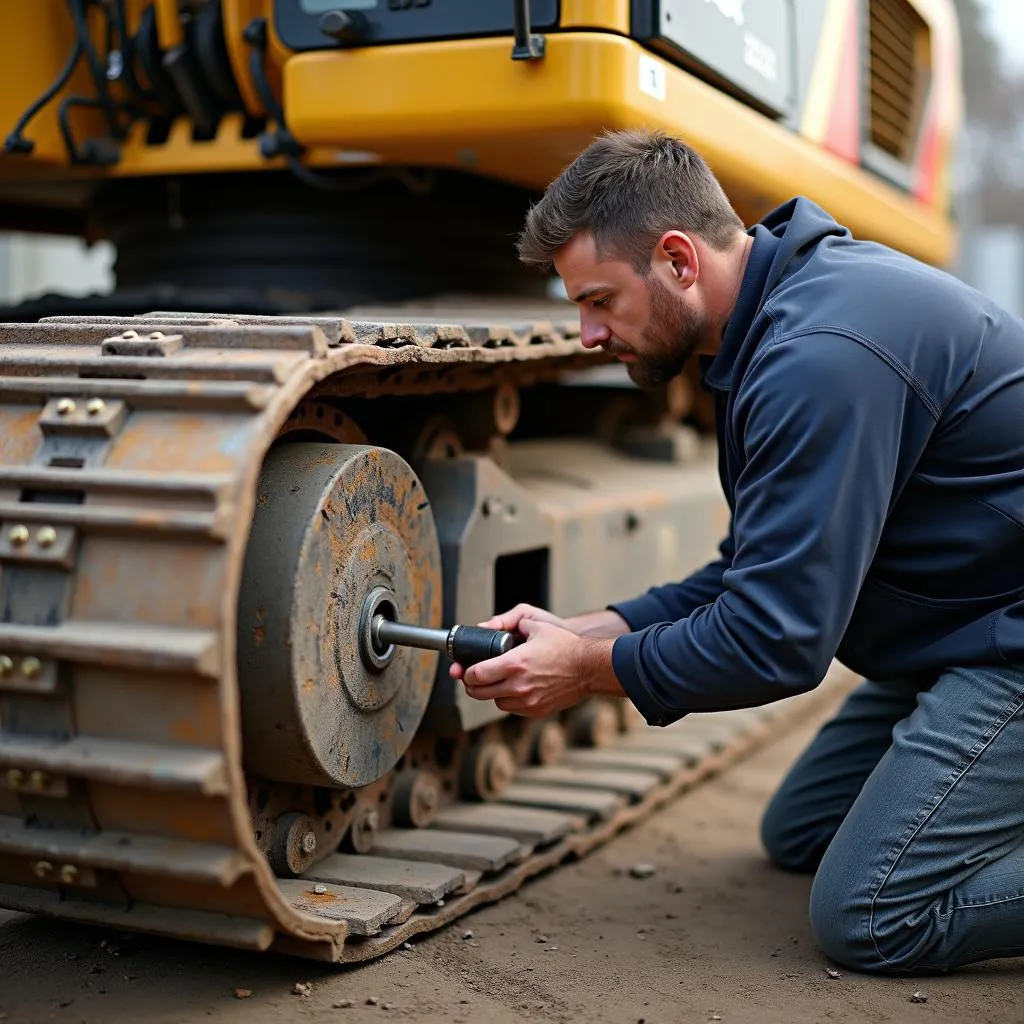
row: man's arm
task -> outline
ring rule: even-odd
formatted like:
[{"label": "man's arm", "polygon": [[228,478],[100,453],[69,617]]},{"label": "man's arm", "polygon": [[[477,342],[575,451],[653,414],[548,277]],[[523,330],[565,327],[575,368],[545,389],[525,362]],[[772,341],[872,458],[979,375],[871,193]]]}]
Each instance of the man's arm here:
[{"label": "man's arm", "polygon": [[615,674],[628,696],[652,724],[667,724],[687,713],[761,705],[815,687],[821,680],[840,643],[875,552],[901,470],[900,459],[917,460],[935,421],[922,411],[921,400],[897,369],[854,339],[824,332],[775,344],[759,357],[735,403],[748,461],[736,487],[733,532],[736,548],[732,566],[723,575],[723,591],[718,599],[673,624],[655,624],[615,639],[612,652]]}]

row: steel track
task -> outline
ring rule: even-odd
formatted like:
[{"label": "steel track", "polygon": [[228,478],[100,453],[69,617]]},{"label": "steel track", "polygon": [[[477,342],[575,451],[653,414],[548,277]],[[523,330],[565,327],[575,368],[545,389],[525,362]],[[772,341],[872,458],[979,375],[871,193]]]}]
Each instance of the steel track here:
[{"label": "steel track", "polygon": [[592,849],[811,711],[834,684],[770,708],[701,717],[670,729],[627,732],[609,749],[570,752],[564,766],[524,769],[499,804],[455,804],[428,830],[386,830],[369,857],[331,855],[300,879],[276,879],[254,840],[242,762],[235,646],[238,593],[258,475],[265,452],[299,401],[309,395],[358,397],[455,391],[537,381],[594,360],[578,343],[575,324],[507,306],[496,312],[448,309],[444,320],[369,320],[154,316],[136,319],[94,318],[0,326],[0,558],[4,604],[0,652],[0,907],[256,950],[272,949],[327,961],[366,960],[513,891],[531,876]]}]

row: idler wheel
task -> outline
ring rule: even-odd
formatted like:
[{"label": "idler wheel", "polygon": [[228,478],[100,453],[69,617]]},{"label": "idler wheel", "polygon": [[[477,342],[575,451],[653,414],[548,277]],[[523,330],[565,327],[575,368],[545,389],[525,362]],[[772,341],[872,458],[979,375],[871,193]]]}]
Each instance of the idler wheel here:
[{"label": "idler wheel", "polygon": [[460,769],[460,792],[466,800],[485,801],[498,799],[512,781],[516,770],[515,758],[507,744],[496,741],[483,740],[476,743],[466,751]]},{"label": "idler wheel", "polygon": [[360,787],[376,781],[393,768],[411,742],[426,709],[437,666],[437,652],[406,648],[389,650],[379,664],[367,664],[360,654],[361,615],[370,594],[386,595],[384,609],[408,622],[437,627],[441,616],[440,548],[429,503],[415,472],[394,452],[370,446],[321,443],[280,444],[267,455],[260,479],[239,604],[238,653],[245,765],[249,771],[268,779],[330,787]]}]

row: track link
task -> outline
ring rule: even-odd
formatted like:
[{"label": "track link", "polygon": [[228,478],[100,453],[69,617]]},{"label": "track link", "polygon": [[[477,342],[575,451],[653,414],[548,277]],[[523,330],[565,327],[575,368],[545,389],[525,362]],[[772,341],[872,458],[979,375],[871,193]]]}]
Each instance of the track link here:
[{"label": "track link", "polygon": [[297,879],[276,878],[254,840],[241,753],[235,638],[239,587],[261,460],[299,400],[310,395],[359,397],[463,390],[535,382],[595,359],[578,344],[577,323],[510,307],[498,311],[448,310],[455,327],[436,319],[248,318],[153,314],[144,318],[68,319],[0,326],[0,560],[5,611],[0,640],[0,907],[256,950],[272,949],[328,961],[367,960],[519,888],[528,878],[599,845],[813,709],[823,690],[767,708],[702,717],[667,729],[630,731],[602,750],[571,751],[560,766],[524,769],[498,804],[453,803],[425,830],[388,829],[379,836],[371,856],[332,854]]}]

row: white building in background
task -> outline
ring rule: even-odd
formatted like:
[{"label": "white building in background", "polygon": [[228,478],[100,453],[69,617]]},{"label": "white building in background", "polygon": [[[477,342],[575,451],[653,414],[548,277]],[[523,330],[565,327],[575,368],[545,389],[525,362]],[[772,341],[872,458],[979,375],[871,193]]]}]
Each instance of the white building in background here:
[{"label": "white building in background", "polygon": [[985,293],[1006,310],[1019,317],[1024,316],[1024,233],[1013,227],[988,226],[966,233],[962,239],[958,272],[962,279]]},{"label": "white building in background", "polygon": [[112,290],[114,249],[110,243],[98,243],[90,247],[78,239],[17,233],[0,233],[0,304],[8,305],[49,292],[56,292],[78,296],[98,292],[103,293]]}]

